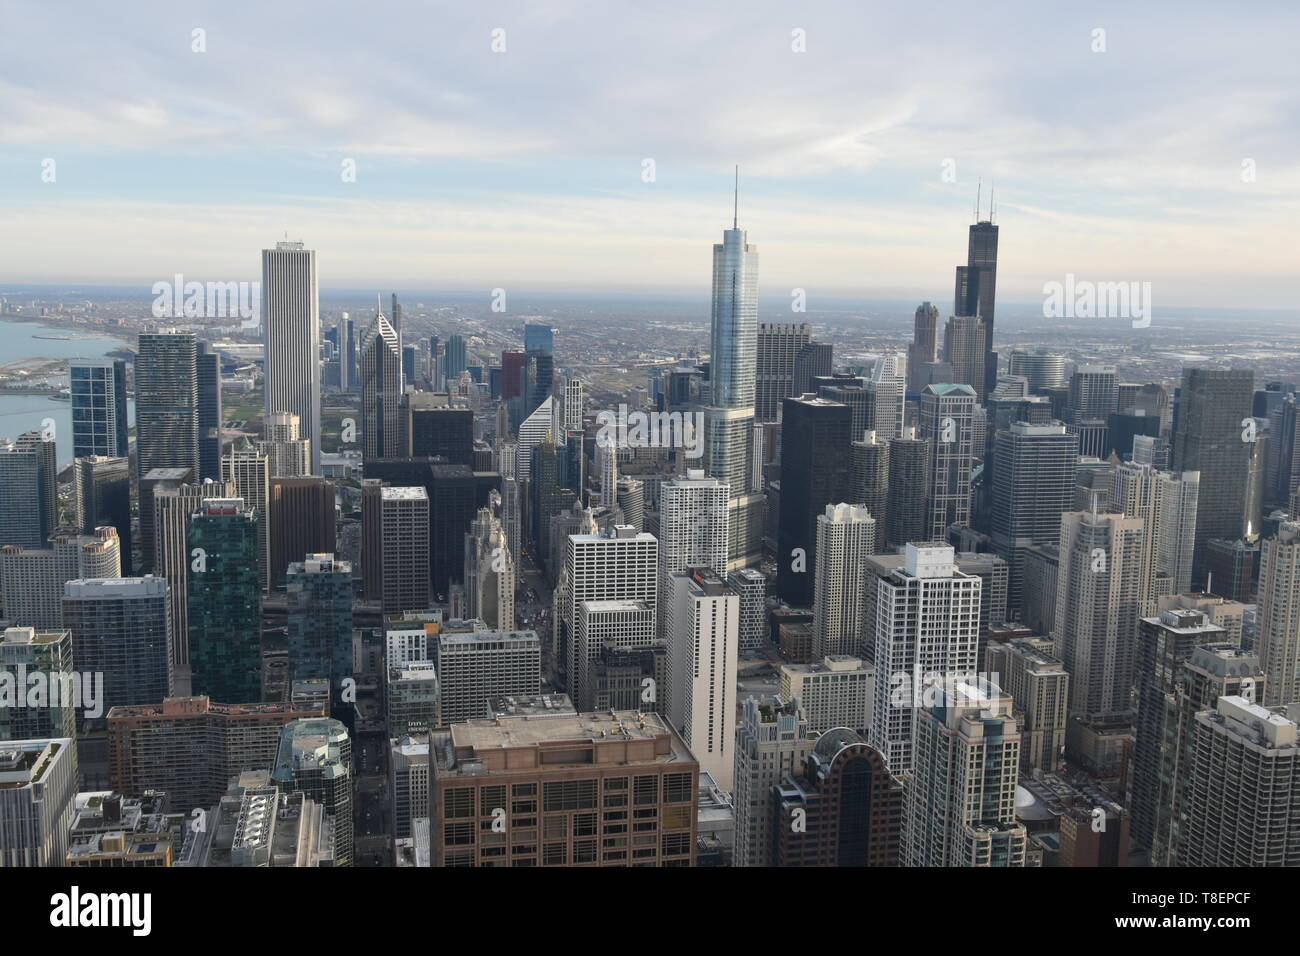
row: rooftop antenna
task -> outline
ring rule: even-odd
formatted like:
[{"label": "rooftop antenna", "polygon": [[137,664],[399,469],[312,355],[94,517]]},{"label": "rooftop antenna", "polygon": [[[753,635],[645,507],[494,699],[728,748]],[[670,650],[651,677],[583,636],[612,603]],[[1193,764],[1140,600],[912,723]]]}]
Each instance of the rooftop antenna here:
[{"label": "rooftop antenna", "polygon": [[733,211],[733,230],[738,229],[738,172],[739,168],[737,163],[735,167],[735,187]]},{"label": "rooftop antenna", "polygon": [[990,223],[994,222],[995,211],[994,213],[995,205],[995,185],[991,183],[990,212],[989,221]]},{"label": "rooftop antenna", "polygon": [[982,179],[977,182],[977,200],[975,206],[975,220],[977,223],[979,214],[978,211],[981,197],[982,185]]},{"label": "rooftop antenna", "polygon": [[1207,579],[1205,589],[1205,594],[1212,594],[1212,572],[1207,571]]}]

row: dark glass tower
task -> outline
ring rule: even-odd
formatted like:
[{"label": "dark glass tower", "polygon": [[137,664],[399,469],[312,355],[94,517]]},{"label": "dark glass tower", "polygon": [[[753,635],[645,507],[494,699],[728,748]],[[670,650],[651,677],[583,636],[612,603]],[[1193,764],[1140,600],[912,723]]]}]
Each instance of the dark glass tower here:
[{"label": "dark glass tower", "polygon": [[221,429],[222,415],[221,370],[220,354],[206,342],[198,343],[196,358],[199,443],[199,480],[220,480],[222,447]]},{"label": "dark glass tower", "polygon": [[260,672],[261,656],[260,619],[261,581],[257,524],[254,513],[245,509],[243,498],[209,499],[191,518],[187,539],[187,552],[193,559],[187,581],[189,646],[193,693],[223,702],[243,703],[262,699]]},{"label": "dark glass tower", "polygon": [[997,355],[993,348],[996,279],[998,247],[998,227],[993,221],[993,207],[991,203],[988,220],[978,220],[978,204],[977,200],[977,221],[969,227],[967,264],[957,267],[953,315],[958,316],[980,316],[984,327],[986,394],[996,387]]},{"label": "dark glass tower", "polygon": [[73,429],[73,457],[103,456],[125,458],[128,454],[128,433],[125,361],[118,359],[72,360],[69,364],[70,388]]}]

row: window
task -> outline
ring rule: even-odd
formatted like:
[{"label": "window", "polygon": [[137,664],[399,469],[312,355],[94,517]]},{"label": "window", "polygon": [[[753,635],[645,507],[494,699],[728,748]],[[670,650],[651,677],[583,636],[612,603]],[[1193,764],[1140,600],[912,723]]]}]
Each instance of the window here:
[{"label": "window", "polygon": [[470,788],[450,788],[444,791],[444,816],[449,819],[469,817],[474,816],[474,790]]},{"label": "window", "polygon": [[693,774],[687,773],[683,774],[664,774],[664,784],[665,802],[672,803],[693,802],[695,795],[695,789],[693,785]]},{"label": "window", "polygon": [[637,805],[654,804],[658,803],[659,781],[658,776],[637,776],[634,782],[634,801]]}]

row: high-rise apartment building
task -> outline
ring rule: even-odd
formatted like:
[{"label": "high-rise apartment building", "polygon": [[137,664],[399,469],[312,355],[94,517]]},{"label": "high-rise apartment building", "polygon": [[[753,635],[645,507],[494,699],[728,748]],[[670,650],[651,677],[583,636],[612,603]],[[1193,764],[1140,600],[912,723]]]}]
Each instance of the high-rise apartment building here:
[{"label": "high-rise apartment building", "polygon": [[10,624],[52,631],[63,626],[62,603],[66,581],[84,578],[114,578],[121,577],[120,542],[113,527],[103,527],[88,535],[56,535],[41,549],[26,549],[12,545],[0,546],[0,592],[4,598],[4,616]]},{"label": "high-rise apartment building", "polygon": [[784,399],[792,396],[794,364],[799,351],[811,341],[811,325],[807,323],[775,323],[759,322],[757,333],[755,416],[759,422],[771,422],[779,419]]},{"label": "high-rise apartment building", "polygon": [[122,458],[128,457],[128,429],[126,363],[123,359],[101,358],[97,359],[73,359],[69,361],[70,392],[73,432],[73,458],[96,456]]},{"label": "high-rise apartment building", "polygon": [[780,668],[780,694],[783,699],[800,701],[806,713],[809,729],[815,733],[822,733],[837,728],[848,728],[865,737],[871,725],[875,691],[875,669],[855,656],[840,654],[824,656],[819,662],[783,664]]},{"label": "high-rise apartment building", "polygon": [[245,505],[252,513],[256,524],[257,538],[257,562],[260,586],[263,593],[269,593],[272,577],[269,496],[270,467],[268,458],[245,439],[241,445],[233,446],[222,459],[222,480],[234,484],[236,496],[243,499]]},{"label": "high-rise apartment building", "polygon": [[908,347],[907,382],[908,390],[917,394],[931,382],[922,380],[922,366],[938,361],[939,344],[938,331],[939,309],[931,303],[927,301],[920,304],[915,311],[913,341]]},{"label": "high-rise apartment building", "polygon": [[195,475],[199,475],[199,403],[198,346],[194,333],[174,332],[140,333],[135,364],[135,410],[137,475],[144,477],[155,468],[187,468]]},{"label": "high-rise apartment building", "polygon": [[799,701],[776,697],[761,699],[750,697],[744,701],[742,714],[737,729],[733,794],[735,818],[734,865],[740,867],[764,867],[772,865],[772,828],[775,787],[798,771],[812,751],[817,735],[810,730],[806,715]]},{"label": "high-rise apartment building", "polygon": [[354,864],[353,788],[351,740],[345,725],[334,719],[321,717],[294,720],[283,727],[270,778],[285,792],[302,794],[323,808],[327,822],[333,829],[334,866],[350,866]]},{"label": "high-rise apartment building", "polygon": [[905,427],[901,436],[889,441],[889,461],[888,496],[885,510],[886,530],[884,537],[891,548],[898,548],[908,543],[928,541],[931,537],[930,514],[927,506],[933,444],[929,439],[918,437],[916,427]]},{"label": "high-rise apartment building", "polygon": [[488,629],[480,622],[465,622],[465,626],[453,628],[444,625],[434,647],[441,696],[438,726],[446,726],[483,714],[489,700],[503,697],[536,695],[541,693],[541,642],[535,631],[501,631]]},{"label": "high-rise apartment building", "polygon": [[947,541],[950,526],[970,527],[971,475],[973,464],[973,420],[977,394],[971,386],[962,384],[928,385],[921,395],[919,436],[930,443],[929,483],[926,497],[929,516],[927,535],[928,540]]},{"label": "high-rise apartment building", "polygon": [[866,615],[866,558],[876,551],[877,522],[865,507],[855,504],[840,503],[826,505],[825,512],[817,517],[817,558],[813,599],[814,637],[813,653],[818,657],[859,654],[870,632]]},{"label": "high-rise apartment building", "polygon": [[[0,710],[0,741],[19,741],[76,736],[76,712],[78,683],[84,679],[74,674],[71,633],[65,629],[40,632],[30,627],[7,627],[0,637],[0,686],[10,686],[19,700],[10,700]],[[29,706],[25,695],[32,685],[28,679],[39,674],[45,683],[47,697],[36,706]],[[89,673],[85,679],[94,679]]]},{"label": "high-rise apartment building", "polygon": [[1262,700],[1269,707],[1300,701],[1300,522],[1288,521],[1282,524],[1276,536],[1261,541],[1259,589],[1256,644],[1262,669],[1267,676],[1267,687]]},{"label": "high-rise apartment building", "polygon": [[289,652],[290,680],[326,679],[335,698],[339,696],[345,679],[353,677],[353,633],[352,568],[349,562],[336,560],[334,554],[309,554],[304,561],[289,564],[286,577],[286,617]]},{"label": "high-rise apartment building", "polygon": [[429,497],[424,487],[385,487],[375,487],[363,500],[363,561],[366,566],[367,592],[374,586],[372,597],[380,600],[383,615],[422,610],[429,606],[430,572],[429,536]]},{"label": "high-rise apartment building", "polygon": [[64,865],[69,829],[73,820],[78,783],[75,740],[65,737],[49,739],[0,740],[0,819],[6,822],[0,829],[0,868],[37,867],[56,867]]},{"label": "high-rise apartment building", "polygon": [[310,439],[300,438],[300,423],[297,415],[285,412],[273,414],[265,423],[266,438],[257,443],[257,451],[268,459],[269,478],[307,476],[311,474],[311,456]]},{"label": "high-rise apartment building", "polygon": [[133,540],[131,514],[131,475],[129,459],[125,457],[110,458],[92,456],[74,459],[73,467],[75,525],[85,535],[100,527],[114,527],[119,540],[122,574],[130,574],[134,565],[132,553]]},{"label": "high-rise apartment building", "polygon": [[221,355],[211,343],[201,341],[197,343],[196,360],[199,453],[197,475],[200,480],[219,480],[221,476],[223,405],[222,392]]},{"label": "high-rise apartment building", "polygon": [[1054,774],[1060,768],[1065,745],[1068,713],[1069,678],[1061,661],[1054,656],[1054,647],[1050,639],[1019,637],[1003,641],[990,641],[985,650],[984,672],[1012,698],[1021,736],[1021,770],[1030,774],[1037,770]]}]

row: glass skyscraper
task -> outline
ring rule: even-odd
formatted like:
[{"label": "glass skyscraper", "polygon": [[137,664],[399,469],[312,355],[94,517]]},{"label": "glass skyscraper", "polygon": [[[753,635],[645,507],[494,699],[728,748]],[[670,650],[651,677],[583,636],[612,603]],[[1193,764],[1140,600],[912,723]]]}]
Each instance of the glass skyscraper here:
[{"label": "glass skyscraper", "polygon": [[122,359],[72,359],[69,364],[73,430],[73,457],[103,456],[127,458],[128,432],[126,386],[126,363]]}]

